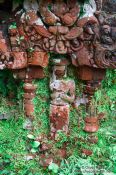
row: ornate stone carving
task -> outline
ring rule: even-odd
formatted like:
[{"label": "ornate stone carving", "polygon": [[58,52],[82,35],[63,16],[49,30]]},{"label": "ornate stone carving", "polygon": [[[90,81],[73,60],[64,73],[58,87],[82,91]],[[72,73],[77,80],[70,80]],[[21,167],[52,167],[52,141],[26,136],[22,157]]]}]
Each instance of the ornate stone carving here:
[{"label": "ornate stone carving", "polygon": [[[11,57],[13,55],[14,61],[17,54],[12,54],[14,52],[22,51],[27,53],[27,59],[30,65],[30,57],[34,57],[34,61],[38,59],[35,57],[39,57],[39,60],[46,59],[46,66],[48,61],[47,52],[54,52],[60,54],[66,54],[70,55],[72,59],[72,63],[77,66],[82,66],[86,65],[90,67],[107,68],[107,67],[112,68],[116,68],[115,55],[115,46],[116,48],[115,39],[115,25],[113,22],[115,17],[107,14],[107,12],[100,11],[102,6],[102,0],[92,0],[88,3],[84,3],[83,9],[84,11],[84,15],[79,17],[80,9],[80,4],[76,0],[64,2],[63,0],[54,2],[47,0],[41,0],[38,4],[36,0],[33,1],[33,2],[25,0],[23,6],[25,11],[16,13],[16,19],[19,21],[17,22],[15,28],[11,25],[9,28],[9,32],[11,49]],[[35,62],[34,65],[39,65],[39,63]],[[99,11],[96,15],[93,14]],[[10,47],[4,46],[8,49]],[[30,54],[31,51],[34,54]],[[45,58],[44,56],[46,52]]]}]

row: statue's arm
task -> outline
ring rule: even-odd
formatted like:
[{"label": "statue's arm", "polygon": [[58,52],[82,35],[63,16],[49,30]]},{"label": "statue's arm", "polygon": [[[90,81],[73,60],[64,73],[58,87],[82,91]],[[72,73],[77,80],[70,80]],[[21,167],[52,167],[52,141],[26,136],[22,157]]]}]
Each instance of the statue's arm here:
[{"label": "statue's arm", "polygon": [[70,81],[68,85],[69,86],[69,90],[67,94],[63,94],[62,96],[62,99],[70,103],[73,103],[75,98],[75,82],[74,81]]}]

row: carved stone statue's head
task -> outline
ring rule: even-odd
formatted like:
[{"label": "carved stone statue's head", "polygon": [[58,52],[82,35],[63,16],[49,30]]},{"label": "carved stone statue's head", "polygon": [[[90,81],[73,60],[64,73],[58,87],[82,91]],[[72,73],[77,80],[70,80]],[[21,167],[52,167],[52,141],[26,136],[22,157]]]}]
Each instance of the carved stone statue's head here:
[{"label": "carved stone statue's head", "polygon": [[53,70],[54,74],[55,75],[57,79],[62,79],[60,78],[66,77],[67,71],[67,66],[69,63],[69,61],[65,58],[61,58],[57,59],[54,59],[53,63],[54,61],[54,66]]},{"label": "carved stone statue's head", "polygon": [[55,66],[54,69],[55,69],[54,72],[57,79],[60,79],[64,77],[66,73],[66,66]]}]

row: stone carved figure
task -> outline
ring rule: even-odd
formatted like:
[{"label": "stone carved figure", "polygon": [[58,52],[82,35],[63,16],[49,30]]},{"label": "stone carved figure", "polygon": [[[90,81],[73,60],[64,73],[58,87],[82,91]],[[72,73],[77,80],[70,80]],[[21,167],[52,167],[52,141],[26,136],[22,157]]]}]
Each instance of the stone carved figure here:
[{"label": "stone carved figure", "polygon": [[67,60],[63,59],[56,59],[58,60],[54,60],[53,73],[52,77],[50,81],[51,98],[50,107],[50,119],[51,131],[51,135],[54,139],[56,137],[57,133],[57,131],[61,130],[65,132],[66,133],[68,133],[69,117],[70,108],[70,104],[74,102],[75,96],[75,83],[74,81],[70,79],[66,79],[67,73]]}]

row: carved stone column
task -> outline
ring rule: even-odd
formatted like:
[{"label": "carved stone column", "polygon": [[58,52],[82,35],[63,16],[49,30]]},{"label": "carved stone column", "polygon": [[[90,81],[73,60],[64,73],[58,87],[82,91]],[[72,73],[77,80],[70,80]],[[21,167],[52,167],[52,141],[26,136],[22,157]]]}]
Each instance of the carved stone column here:
[{"label": "carved stone column", "polygon": [[24,108],[27,119],[28,118],[32,120],[34,119],[34,107],[33,100],[35,96],[36,89],[36,85],[34,85],[34,84],[30,82],[31,83],[25,83],[24,86]]}]

